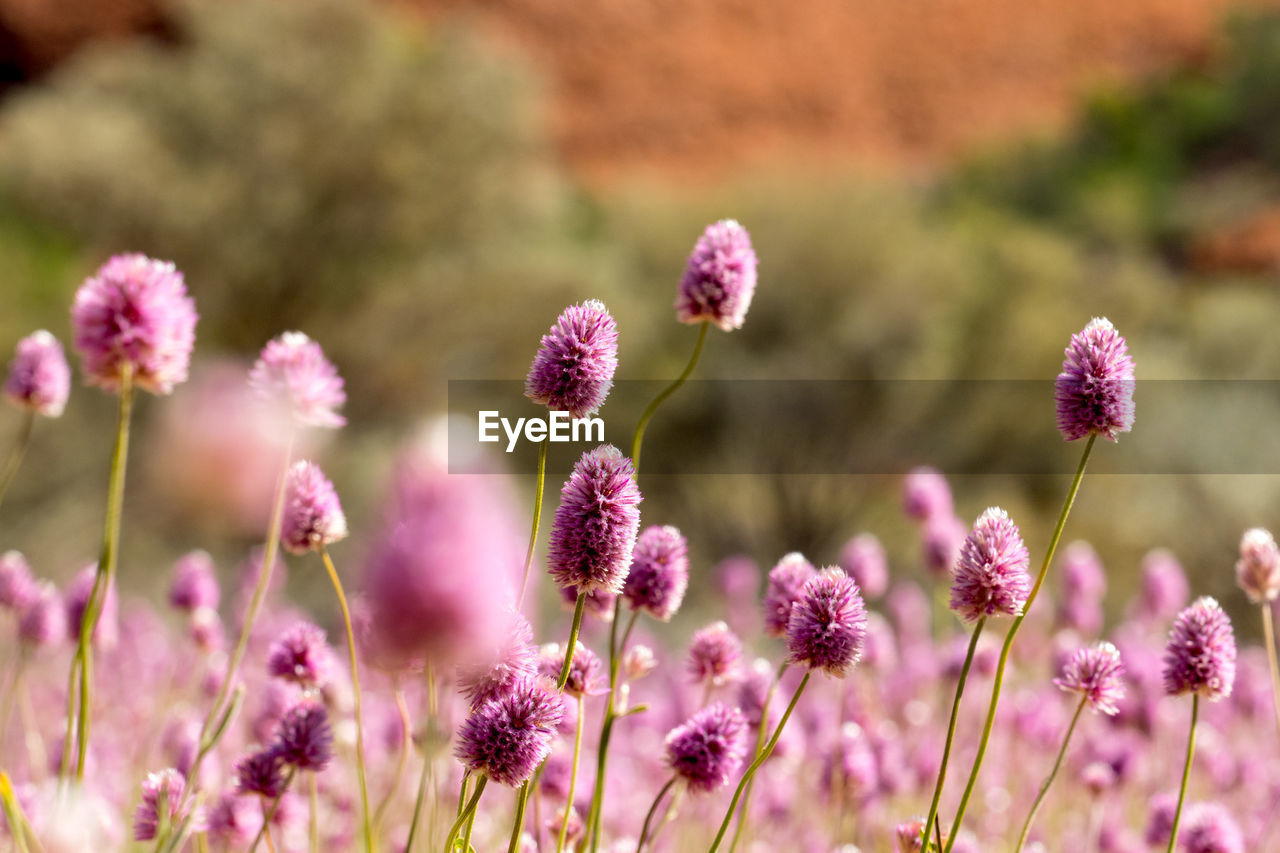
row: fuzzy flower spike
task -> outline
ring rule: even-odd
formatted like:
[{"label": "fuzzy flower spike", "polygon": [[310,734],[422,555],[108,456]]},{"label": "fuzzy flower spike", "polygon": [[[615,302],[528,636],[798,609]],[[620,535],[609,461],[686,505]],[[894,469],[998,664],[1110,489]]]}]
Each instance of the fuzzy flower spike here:
[{"label": "fuzzy flower spike", "polygon": [[46,417],[57,418],[63,413],[70,389],[70,370],[60,342],[49,331],[39,330],[19,341],[9,371],[4,388],[5,397],[18,407]]},{"label": "fuzzy flower spike", "polygon": [[348,534],[346,519],[334,487],[318,466],[311,462],[299,460],[289,470],[286,482],[284,513],[281,532],[281,542],[286,551],[295,554],[302,554],[313,550],[318,551],[331,544],[345,538]]},{"label": "fuzzy flower spike", "polygon": [[561,588],[572,587],[580,594],[601,590],[616,594],[622,593],[638,535],[641,495],[634,481],[631,462],[615,447],[606,444],[583,454],[562,490],[560,504],[555,513],[549,546],[548,561],[550,574]]},{"label": "fuzzy flower spike", "polygon": [[708,226],[693,248],[680,282],[675,306],[678,320],[684,324],[712,323],[726,332],[741,328],[753,297],[757,281],[757,260],[748,231],[735,220],[725,219]]},{"label": "fuzzy flower spike", "polygon": [[526,379],[524,396],[555,411],[568,411],[573,418],[581,418],[595,413],[603,404],[612,386],[612,380],[618,364],[618,335],[616,322],[603,303],[597,300],[590,300],[567,308],[543,337]]},{"label": "fuzzy flower spike", "polygon": [[953,578],[950,608],[969,623],[991,616],[1020,616],[1031,588],[1031,580],[1028,574],[1029,554],[1017,526],[1002,509],[993,507],[987,509],[977,520],[961,547]]},{"label": "fuzzy flower spike", "polygon": [[255,392],[267,402],[280,406],[297,425],[334,428],[343,426],[346,421],[336,410],[342,407],[346,400],[344,381],[319,345],[302,332],[289,331],[267,343],[250,372],[249,381]]},{"label": "fuzzy flower spike", "polygon": [[1056,379],[1055,392],[1058,428],[1068,442],[1092,435],[1099,435],[1114,442],[1120,433],[1129,432],[1134,425],[1134,363],[1128,352],[1126,341],[1106,318],[1095,318],[1080,332],[1073,335],[1065,353],[1062,371]]}]

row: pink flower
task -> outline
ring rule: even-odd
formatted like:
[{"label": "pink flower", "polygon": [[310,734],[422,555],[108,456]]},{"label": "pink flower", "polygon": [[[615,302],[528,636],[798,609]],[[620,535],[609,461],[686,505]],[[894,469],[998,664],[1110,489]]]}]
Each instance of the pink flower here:
[{"label": "pink flower", "polygon": [[345,419],[335,411],[346,402],[344,382],[334,366],[325,356],[320,346],[302,332],[289,331],[267,343],[250,372],[250,384],[261,397],[284,408],[299,425],[335,428],[345,425]]},{"label": "pink flower", "polygon": [[17,406],[47,417],[57,418],[62,414],[69,394],[70,372],[61,344],[52,334],[40,329],[19,341],[4,388],[5,396]]}]

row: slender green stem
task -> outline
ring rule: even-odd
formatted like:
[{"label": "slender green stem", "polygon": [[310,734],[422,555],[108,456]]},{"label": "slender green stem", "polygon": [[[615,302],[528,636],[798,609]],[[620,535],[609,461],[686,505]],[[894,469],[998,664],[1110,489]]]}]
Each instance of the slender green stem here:
[{"label": "slender green stem", "polygon": [[28,410],[24,412],[14,444],[2,473],[0,473],[0,502],[1,504],[8,488],[21,464],[28,446],[33,427],[35,416],[34,411]]},{"label": "slender green stem", "polygon": [[[761,708],[760,722],[757,728],[757,739],[753,756],[759,756],[765,745],[765,735],[768,724],[768,713],[778,686],[788,667],[788,663],[785,659],[779,667],[774,679],[767,692]],[[747,817],[752,793],[754,786],[754,777],[748,782],[743,794],[742,803],[738,811],[737,822],[734,835],[729,848],[729,853],[734,853],[741,841],[748,821]]]},{"label": "slender green stem", "polygon": [[10,831],[10,835],[14,839],[18,853],[29,853],[29,848],[27,844],[27,835],[28,825],[7,773],[0,771],[0,801],[3,805],[3,809]]},{"label": "slender green stem", "polygon": [[703,321],[700,327],[694,350],[686,366],[680,375],[653,399],[643,412],[636,426],[632,442],[631,457],[634,469],[638,477],[640,465],[641,444],[647,424],[661,404],[685,383],[694,370],[703,348],[710,324]]},{"label": "slender green stem", "polygon": [[308,774],[309,804],[310,812],[309,831],[310,853],[319,853],[319,804],[317,774],[313,772]]},{"label": "slender green stem", "polygon": [[508,853],[515,853],[519,850],[521,833],[524,825],[525,815],[530,789],[530,782],[526,781],[521,786],[517,794],[517,801],[515,818],[508,848]]},{"label": "slender green stem", "polygon": [[[424,737],[422,742],[423,752],[423,767],[421,772],[409,831],[404,853],[410,853],[419,825],[428,787],[432,793],[431,820],[428,831],[428,839],[429,845],[435,841],[435,819],[438,795],[434,781],[434,756],[429,739],[431,735],[431,727],[437,716],[436,683],[434,666],[428,661],[425,674],[426,678],[428,712]],[[466,775],[462,784],[466,785]]]},{"label": "slender green stem", "polygon": [[272,847],[269,832],[269,827],[278,809],[283,796],[287,791],[297,771],[291,768],[286,775],[280,792],[274,799],[270,807],[264,809],[262,826],[249,849],[249,853],[254,853],[265,836],[269,847]]},{"label": "slender green stem", "polygon": [[374,853],[375,848],[369,803],[365,764],[361,691],[358,670],[357,651],[352,622],[346,597],[338,574],[327,549],[322,545],[319,551],[338,599],[342,613],[346,630],[354,698],[354,708],[356,724],[356,747],[358,779],[362,805],[362,827],[366,853]]},{"label": "slender green stem", "polygon": [[1018,852],[1023,850],[1034,819],[1061,767],[1074,731],[1087,702],[1087,696],[1081,698],[1074,713],[1053,766],[1042,785],[1022,827],[1017,844],[1013,849]]},{"label": "slender green stem", "polygon": [[569,822],[569,812],[573,808],[576,779],[580,756],[582,741],[583,722],[585,711],[584,696],[580,693],[577,698],[577,711],[578,715],[575,727],[575,737],[571,765],[571,772],[565,808],[556,847],[556,853],[562,853],[566,842]]},{"label": "slender green stem", "polygon": [[1261,606],[1263,620],[1264,638],[1269,662],[1273,699],[1273,707],[1276,718],[1278,732],[1280,732],[1280,661],[1278,663],[1272,612],[1272,602],[1264,601]]},{"label": "slender green stem", "polygon": [[488,780],[487,776],[481,775],[478,779],[474,792],[461,813],[452,826],[446,839],[444,850],[449,853],[455,850],[455,843],[463,826],[471,815],[475,812]]},{"label": "slender green stem", "polygon": [[[811,677],[812,672],[808,671],[804,675],[770,739],[763,749],[756,755],[755,759],[744,774],[734,794],[724,818],[708,853],[715,853],[723,840],[745,789],[750,783],[755,774],[771,754],[777,743],[783,730]],[[743,820],[747,819],[744,813]],[[766,724],[762,719],[762,725]]]},{"label": "slender green stem", "polygon": [[198,772],[205,757],[217,745],[217,739],[209,737],[232,688],[240,665],[246,652],[251,631],[266,594],[276,558],[282,523],[284,499],[288,473],[292,457],[295,435],[291,428],[286,443],[282,466],[277,483],[267,536],[263,550],[263,561],[250,602],[242,623],[237,641],[229,658],[222,682],[202,726],[201,733],[201,745],[187,778],[198,778]]},{"label": "slender green stem", "polygon": [[387,810],[399,789],[403,779],[412,746],[412,725],[403,689],[397,680],[393,680],[393,696],[401,725],[401,744],[391,784],[375,809],[373,819],[375,834],[379,832]]},{"label": "slender green stem", "polygon": [[1197,692],[1193,697],[1191,720],[1185,759],[1176,811],[1174,815],[1167,853],[1174,853],[1176,848],[1182,811],[1184,806],[1192,764],[1194,757],[1200,696]]},{"label": "slender green stem", "polygon": [[[960,673],[953,701],[944,747],[929,813],[922,830],[922,849],[928,851],[930,843],[929,833],[937,817],[950,756],[954,740],[959,710],[967,679],[985,621],[984,617],[978,620],[974,628]],[[1016,850],[1021,850],[1020,846]]]},{"label": "slender green stem", "polygon": [[428,781],[429,771],[432,762],[424,749],[423,766],[420,776],[418,789],[405,848],[405,853],[412,851],[424,804]]},{"label": "slender green stem", "polygon": [[590,853],[597,853],[605,792],[608,750],[614,723],[617,718],[615,699],[619,685],[619,672],[622,659],[625,655],[626,644],[640,612],[632,609],[620,645],[617,641],[617,628],[622,615],[622,599],[620,595],[616,602],[610,632],[610,662],[609,666],[610,684],[597,752],[597,768],[592,800],[588,815],[587,826]]},{"label": "slender green stem", "polygon": [[642,853],[648,840],[650,825],[659,805],[663,798],[676,782],[678,777],[673,775],[659,790],[651,806],[646,815],[642,828],[641,834],[638,841],[636,853]]},{"label": "slender green stem", "polygon": [[1006,669],[1013,643],[1019,629],[1030,610],[1044,581],[1083,478],[1088,460],[1096,441],[1096,434],[1091,434],[1086,443],[1073,479],[1063,504],[1037,577],[1024,605],[1022,613],[1014,619],[1003,644],[994,677],[991,698],[985,723],[973,765],[952,826],[945,853],[951,853],[957,838],[970,800],[978,778],[993,728]]},{"label": "slender green stem", "polygon": [[517,610],[521,609],[526,592],[535,550],[540,523],[540,519],[544,493],[546,465],[549,440],[544,440],[539,442],[534,504],[530,537],[526,557],[520,591],[516,605]]},{"label": "slender green stem", "polygon": [[557,681],[557,691],[563,691],[568,680],[575,652],[584,612],[586,596],[586,592],[579,592],[576,602],[567,645],[565,657],[560,674]]},{"label": "slender green stem", "polygon": [[[78,708],[75,716],[76,758],[75,779],[83,782],[90,730],[92,637],[114,578],[117,561],[134,390],[131,368],[126,364],[121,371],[118,426],[110,470],[103,544],[93,586],[81,617],[80,629],[72,670],[78,670],[79,680]],[[69,693],[67,730],[63,756],[69,754],[68,744],[72,737],[71,695]],[[61,771],[65,774],[69,771],[65,762]]]}]

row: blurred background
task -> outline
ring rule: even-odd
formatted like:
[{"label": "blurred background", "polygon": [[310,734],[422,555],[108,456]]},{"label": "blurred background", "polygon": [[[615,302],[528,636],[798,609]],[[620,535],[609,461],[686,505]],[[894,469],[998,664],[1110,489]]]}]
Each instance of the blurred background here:
[{"label": "blurred background", "polygon": [[[229,569],[262,534],[276,453],[235,417],[247,365],[268,338],[296,327],[320,341],[348,381],[350,426],[313,448],[342,493],[354,534],[340,559],[357,568],[398,454],[445,409],[449,379],[521,380],[544,330],[568,303],[602,298],[621,326],[621,380],[666,380],[684,365],[696,331],[675,322],[672,299],[687,253],[707,222],[733,216],[750,229],[760,260],[760,286],[743,330],[712,336],[697,374],[702,379],[1051,380],[1070,334],[1104,314],[1128,337],[1142,379],[1280,379],[1280,3],[969,0],[893,3],[870,0],[602,0],[588,5],[552,0],[0,1],[0,349],[40,326],[68,341],[71,294],[109,254],[130,249],[173,260],[185,273],[201,315],[192,379],[168,399],[144,397],[137,413],[120,573],[127,589],[151,595],[166,583],[174,557],[201,546]],[[655,476],[642,480],[646,523],[677,523],[690,538],[694,600],[713,600],[712,566],[739,552],[767,567],[790,549],[831,564],[850,535],[869,530],[883,539],[898,577],[924,576],[916,530],[899,512],[900,477],[811,473],[815,447],[782,447],[692,387],[675,396],[655,420],[645,458],[690,452],[708,437],[743,459],[803,454],[804,475]],[[1092,541],[1110,571],[1110,612],[1122,614],[1148,549],[1170,547],[1188,568],[1196,592],[1217,594],[1251,634],[1258,620],[1233,585],[1236,544],[1246,526],[1280,526],[1278,459],[1259,459],[1259,473],[1206,471],[1196,460],[1225,439],[1209,430],[1180,436],[1165,472],[1108,474],[1102,445],[1067,534]],[[1049,386],[1038,410],[1020,398],[988,401],[975,421],[958,383],[914,383],[911,428],[972,463],[951,481],[965,521],[997,502],[1019,519],[1033,553],[1041,554],[1069,477],[1028,471],[1070,470],[1079,451],[1054,434]],[[62,420],[43,421],[0,515],[0,549],[24,550],[38,574],[64,579],[96,555],[114,420],[114,398],[78,385]],[[865,441],[879,401],[871,390],[812,425],[819,444]],[[1263,427],[1280,421],[1280,399],[1263,394],[1232,414]],[[1145,420],[1140,388],[1136,429],[1121,442],[1159,442],[1180,424]],[[627,443],[633,415],[604,408],[612,442]],[[521,508],[532,485],[530,456],[514,457]],[[8,407],[0,415],[4,453],[20,417]],[[544,519],[553,511],[562,476],[551,476]],[[308,576],[295,572],[296,595],[309,599]]]}]

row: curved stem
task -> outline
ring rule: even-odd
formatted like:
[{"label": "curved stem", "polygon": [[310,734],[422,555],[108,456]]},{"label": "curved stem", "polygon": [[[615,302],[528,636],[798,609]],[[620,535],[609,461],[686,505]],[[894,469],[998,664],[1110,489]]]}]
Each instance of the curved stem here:
[{"label": "curved stem", "polygon": [[1035,817],[1060,769],[1073,733],[1087,702],[1087,696],[1081,698],[1073,715],[1052,769],[1044,781],[1022,827],[1017,844],[1014,848],[1015,851],[1022,851]]},{"label": "curved stem", "polygon": [[620,595],[616,601],[610,632],[610,687],[606,702],[605,712],[597,750],[597,768],[592,799],[586,824],[587,828],[590,853],[597,853],[605,792],[608,750],[614,723],[617,718],[615,700],[618,688],[620,663],[625,654],[627,642],[640,612],[633,609],[619,645],[617,641],[617,627],[620,620],[623,599]]},{"label": "curved stem", "polygon": [[361,691],[358,672],[357,650],[349,608],[340,579],[327,549],[322,545],[319,551],[338,599],[343,617],[347,638],[354,696],[354,710],[357,729],[356,737],[357,770],[362,806],[362,827],[366,853],[372,853],[375,849],[369,803],[365,764]]},{"label": "curved stem", "polygon": [[517,612],[521,609],[526,592],[535,550],[540,523],[541,510],[543,501],[547,456],[549,440],[544,440],[539,442],[534,504],[530,537],[524,567],[520,591],[516,604]]},{"label": "curved stem", "polygon": [[653,818],[662,799],[676,782],[678,777],[673,775],[659,790],[650,808],[647,813],[642,827],[642,831],[638,841],[636,853],[642,853],[648,839],[649,829]]},{"label": "curved stem", "polygon": [[697,363],[704,345],[710,324],[703,321],[700,327],[694,350],[686,366],[680,375],[653,399],[642,413],[634,432],[631,451],[631,457],[636,476],[639,472],[641,445],[647,424],[661,404],[677,390],[691,375]]},{"label": "curved stem", "polygon": [[[758,756],[764,747],[768,721],[768,712],[779,684],[788,667],[788,663],[785,659],[779,667],[775,677],[768,690],[761,708],[761,715],[760,722],[757,728],[757,740],[753,755]],[[729,848],[729,853],[734,853],[740,842],[748,822],[747,816],[754,785],[754,777],[748,783],[743,793],[742,802],[738,812],[735,832]]]},{"label": "curved stem", "polygon": [[[79,706],[75,717],[76,755],[75,777],[77,781],[83,781],[90,729],[91,705],[91,640],[114,576],[117,561],[133,399],[132,369],[126,364],[121,371],[118,425],[109,478],[107,506],[102,549],[93,586],[81,617],[80,630],[72,669],[79,671]],[[69,713],[64,755],[69,755],[73,721]],[[74,700],[68,695],[68,711]],[[68,773],[68,766],[64,763],[62,773]]]},{"label": "curved stem", "polygon": [[1030,610],[1044,581],[1083,478],[1087,463],[1096,440],[1096,434],[1091,434],[1087,441],[1055,526],[1038,575],[1020,615],[1015,618],[1006,636],[998,662],[993,682],[992,693],[987,716],[973,765],[952,826],[945,853],[951,853],[959,833],[967,808],[978,778],[994,724],[1005,672],[1013,643],[1019,629]]},{"label": "curved stem", "polygon": [[566,650],[566,654],[558,680],[556,690],[562,692],[568,680],[582,622],[586,597],[586,592],[579,592],[576,603]]},{"label": "curved stem", "polygon": [[[953,701],[944,747],[929,813],[922,830],[922,850],[928,850],[930,845],[929,834],[937,816],[956,729],[959,710],[967,679],[985,621],[985,617],[977,620],[960,673]],[[1016,850],[1021,851],[1020,845]]]},{"label": "curved stem", "polygon": [[35,417],[35,411],[27,409],[24,413],[14,444],[2,473],[0,473],[0,503],[2,503],[8,487],[14,478],[23,459],[31,436]]},{"label": "curved stem", "polygon": [[375,834],[380,831],[386,812],[399,789],[403,779],[412,745],[412,725],[403,689],[398,680],[393,680],[393,697],[401,725],[401,744],[391,784],[375,809],[373,819]]},{"label": "curved stem", "polygon": [[527,781],[521,785],[517,795],[517,804],[515,818],[508,848],[508,853],[517,853],[520,847],[520,838],[524,823],[525,815],[530,789],[530,782]]},{"label": "curved stem", "polygon": [[570,811],[573,807],[577,773],[580,756],[582,740],[583,720],[585,712],[584,696],[580,693],[577,698],[577,711],[578,715],[575,727],[575,736],[571,767],[571,772],[565,808],[556,847],[556,853],[562,853],[566,842]]},{"label": "curved stem", "polygon": [[[710,849],[707,853],[715,853],[722,842],[744,791],[757,771],[769,757],[776,745],[782,732],[811,677],[812,672],[808,670],[803,677],[768,743],[757,755],[745,773],[736,790]],[[744,813],[743,820],[747,819]],[[762,719],[762,725],[766,724]]]},{"label": "curved stem", "polygon": [[1174,816],[1167,853],[1174,853],[1177,843],[1180,822],[1186,796],[1191,768],[1193,764],[1200,697],[1197,692],[1193,697],[1192,711],[1188,741],[1177,806]]},{"label": "curved stem", "polygon": [[457,817],[448,834],[444,848],[447,853],[453,853],[459,833],[469,817],[475,812],[480,798],[488,781],[488,777],[483,775],[478,778],[474,792],[461,813]]},{"label": "curved stem", "polygon": [[284,498],[288,472],[291,461],[295,435],[291,428],[287,439],[282,468],[279,475],[266,539],[263,551],[263,561],[249,605],[242,622],[237,642],[228,661],[222,682],[203,724],[201,731],[201,745],[187,778],[198,778],[198,772],[205,757],[216,746],[217,740],[209,737],[222,707],[226,703],[240,665],[246,652],[251,631],[266,594],[276,558],[282,523]]},{"label": "curved stem", "polygon": [[1264,637],[1269,663],[1273,696],[1273,706],[1276,718],[1278,732],[1280,732],[1280,664],[1277,660],[1277,654],[1272,612],[1272,602],[1267,601],[1262,603],[1261,607],[1263,619]]}]

